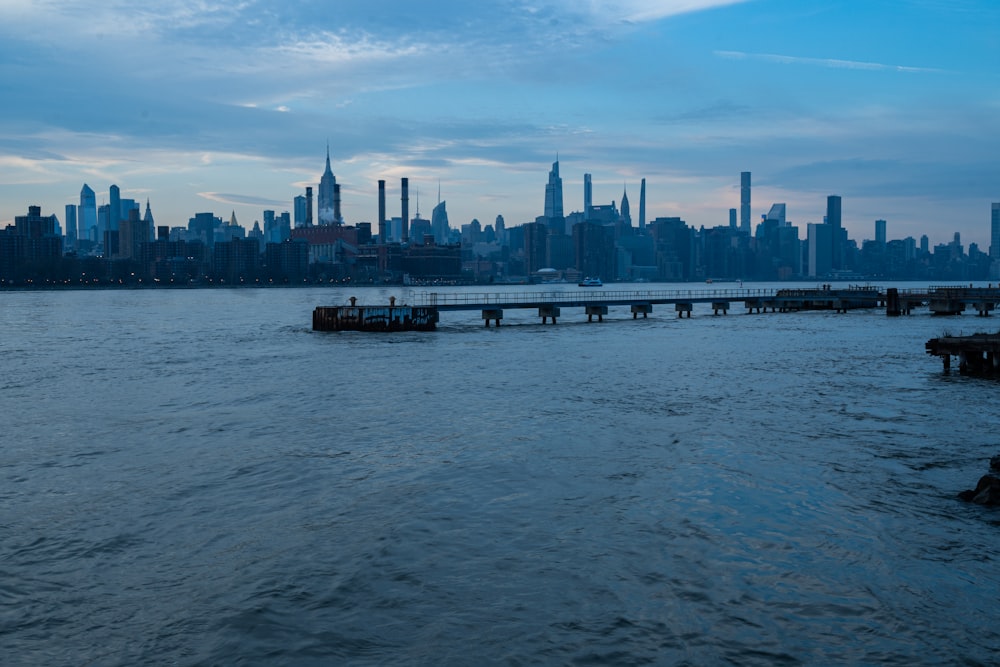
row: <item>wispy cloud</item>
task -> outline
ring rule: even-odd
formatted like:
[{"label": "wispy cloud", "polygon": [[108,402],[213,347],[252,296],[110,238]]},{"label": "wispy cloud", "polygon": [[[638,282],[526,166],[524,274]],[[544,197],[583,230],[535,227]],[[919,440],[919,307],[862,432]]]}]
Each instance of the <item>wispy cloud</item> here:
[{"label": "wispy cloud", "polygon": [[713,53],[722,58],[736,60],[752,60],[783,64],[820,66],[826,68],[871,71],[890,71],[912,73],[944,73],[943,69],[889,64],[829,58],[818,58],[760,53],[750,53],[738,51],[722,51],[718,50]]},{"label": "wispy cloud", "polygon": [[706,10],[728,5],[738,4],[747,0],[619,0],[615,2],[600,2],[596,0],[592,0],[590,4],[594,8],[600,7],[602,13],[617,12],[626,20],[632,22],[654,21],[676,15]]},{"label": "wispy cloud", "polygon": [[287,201],[271,199],[252,195],[245,195],[230,193],[208,192],[198,192],[198,196],[211,201],[227,204],[236,205],[246,205],[270,207],[287,207],[288,203]]},{"label": "wispy cloud", "polygon": [[274,52],[280,56],[287,56],[330,65],[346,65],[364,61],[392,60],[415,57],[426,51],[427,47],[419,44],[403,44],[381,41],[365,34],[355,40],[349,40],[338,34],[325,31],[316,34],[308,35],[291,42],[275,47]]}]

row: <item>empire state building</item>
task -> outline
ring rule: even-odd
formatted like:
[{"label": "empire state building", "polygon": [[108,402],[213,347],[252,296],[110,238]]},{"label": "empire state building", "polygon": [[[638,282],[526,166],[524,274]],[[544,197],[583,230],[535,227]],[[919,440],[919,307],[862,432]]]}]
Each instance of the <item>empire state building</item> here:
[{"label": "empire state building", "polygon": [[327,146],[326,165],[318,187],[318,220],[321,225],[341,224],[339,187],[331,168],[329,146]]}]

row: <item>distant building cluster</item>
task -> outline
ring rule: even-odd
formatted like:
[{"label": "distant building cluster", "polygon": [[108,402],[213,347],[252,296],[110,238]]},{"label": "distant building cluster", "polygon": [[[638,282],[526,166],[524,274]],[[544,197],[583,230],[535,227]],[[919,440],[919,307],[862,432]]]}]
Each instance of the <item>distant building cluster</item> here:
[{"label": "distant building cluster", "polygon": [[0,285],[61,284],[76,285],[143,284],[299,284],[337,281],[426,284],[573,281],[592,276],[606,281],[821,280],[851,279],[912,280],[1000,280],[1000,203],[991,204],[991,245],[987,254],[972,243],[966,251],[957,233],[951,243],[930,247],[928,237],[889,240],[886,220],[874,220],[874,240],[853,241],[842,226],[842,197],[828,195],[823,222],[797,226],[788,220],[785,203],[774,203],[754,228],[751,223],[751,173],[740,173],[740,208],[729,208],[727,224],[695,229],[679,217],[646,218],[646,182],[640,184],[638,220],[634,222],[626,190],[618,202],[594,203],[592,174],[584,174],[582,210],[566,213],[558,158],[552,165],[544,190],[543,216],[508,227],[501,214],[484,227],[478,219],[452,229],[440,190],[429,221],[420,216],[418,198],[414,217],[409,215],[409,180],[401,178],[398,217],[387,213],[386,182],[379,179],[377,221],[347,224],[342,215],[340,187],[332,171],[328,145],[325,168],[313,198],[313,187],[293,199],[292,212],[265,210],[249,231],[237,222],[235,212],[226,221],[210,212],[197,213],[183,226],[155,225],[149,200],[143,213],[137,201],[122,197],[118,185],[109,186],[107,201],[98,206],[95,191],[84,183],[78,204],[65,205],[65,232],[55,214],[44,215],[36,205],[0,233]]}]

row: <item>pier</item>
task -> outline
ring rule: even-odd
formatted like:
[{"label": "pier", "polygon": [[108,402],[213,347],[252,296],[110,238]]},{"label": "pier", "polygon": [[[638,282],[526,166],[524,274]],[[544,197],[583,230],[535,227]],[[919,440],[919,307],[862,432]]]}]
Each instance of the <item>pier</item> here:
[{"label": "pier", "polygon": [[829,284],[814,288],[762,289],[754,288],[689,290],[608,290],[460,293],[425,292],[414,295],[414,303],[396,306],[394,297],[388,306],[357,305],[353,296],[349,306],[319,306],[313,312],[313,329],[319,331],[361,330],[374,331],[433,330],[443,311],[480,311],[485,327],[501,325],[505,311],[520,309],[535,310],[543,324],[556,324],[565,309],[582,309],[589,322],[602,322],[611,308],[629,308],[633,318],[648,317],[656,307],[665,307],[679,318],[691,317],[695,304],[709,304],[714,316],[726,316],[734,303],[742,303],[746,313],[789,312],[808,310],[828,310],[843,314],[851,310],[885,307],[887,316],[910,315],[915,308],[928,307],[934,315],[958,315],[968,309],[974,310],[981,316],[988,317],[1000,300],[1000,287],[977,288],[948,286],[909,290],[893,288],[883,290],[873,286],[834,287]]},{"label": "pier", "polygon": [[990,334],[980,333],[968,336],[948,336],[928,340],[925,346],[927,353],[942,358],[945,373],[951,370],[951,357],[957,357],[959,361],[959,372],[964,375],[994,376],[1000,374],[1000,334]]}]

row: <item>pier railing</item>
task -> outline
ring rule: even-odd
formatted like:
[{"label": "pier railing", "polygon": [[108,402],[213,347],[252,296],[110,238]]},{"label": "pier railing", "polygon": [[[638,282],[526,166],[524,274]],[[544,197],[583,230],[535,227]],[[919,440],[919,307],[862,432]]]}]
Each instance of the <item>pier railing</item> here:
[{"label": "pier railing", "polygon": [[456,309],[467,308],[472,309],[487,305],[547,303],[554,305],[574,304],[584,302],[667,302],[684,300],[699,301],[719,301],[774,297],[777,290],[754,288],[694,290],[563,290],[520,292],[466,292],[460,293],[418,292],[413,294],[413,305]]}]

